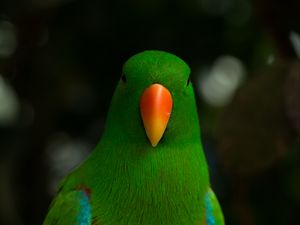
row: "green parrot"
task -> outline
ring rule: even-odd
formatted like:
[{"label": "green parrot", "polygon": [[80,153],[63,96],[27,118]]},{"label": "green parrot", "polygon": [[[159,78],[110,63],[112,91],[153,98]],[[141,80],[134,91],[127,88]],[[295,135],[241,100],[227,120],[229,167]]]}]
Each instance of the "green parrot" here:
[{"label": "green parrot", "polygon": [[75,170],[61,182],[57,195],[50,206],[44,225],[223,225],[224,221],[222,212],[217,199],[210,186],[207,165],[201,142],[199,125],[193,89],[189,76],[191,70],[183,60],[172,54],[161,51],[149,50],[134,55],[124,64],[121,78],[114,93],[109,110],[105,129],[101,139],[89,157]]}]

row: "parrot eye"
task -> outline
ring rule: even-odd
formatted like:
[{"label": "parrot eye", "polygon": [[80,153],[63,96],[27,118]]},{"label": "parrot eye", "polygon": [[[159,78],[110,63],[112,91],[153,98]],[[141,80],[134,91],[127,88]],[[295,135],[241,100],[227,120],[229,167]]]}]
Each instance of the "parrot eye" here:
[{"label": "parrot eye", "polygon": [[127,81],[127,79],[125,75],[123,74],[122,74],[121,79],[123,82],[124,83],[128,82]]},{"label": "parrot eye", "polygon": [[187,85],[188,87],[191,81],[191,77],[190,75],[187,81]]}]

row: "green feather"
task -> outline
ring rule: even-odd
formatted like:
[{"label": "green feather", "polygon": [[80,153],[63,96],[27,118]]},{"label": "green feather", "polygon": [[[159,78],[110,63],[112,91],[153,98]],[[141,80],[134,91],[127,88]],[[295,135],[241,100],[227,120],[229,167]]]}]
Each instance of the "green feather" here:
[{"label": "green feather", "polygon": [[[127,80],[121,78],[112,99],[103,136],[92,153],[85,162],[64,180],[62,187],[65,194],[72,190],[80,184],[91,188],[91,200],[92,216],[95,222],[102,225],[202,225],[206,221],[205,196],[209,186],[209,179],[207,166],[201,143],[199,125],[193,89],[192,85],[187,82],[190,74],[190,69],[184,61],[174,55],[160,51],[145,51],[130,58],[123,66],[123,75]],[[153,83],[161,83],[171,92],[173,100],[173,109],[167,128],[162,139],[154,149],[147,138],[140,115],[139,106],[140,97],[145,89]],[[57,220],[66,216],[68,212],[63,210],[55,210]],[[71,222],[59,223],[50,223],[51,219],[47,219],[44,225],[55,224],[76,224]],[[72,208],[73,203],[66,198]],[[53,214],[51,209],[49,215]],[[57,207],[55,203],[52,207]]]}]

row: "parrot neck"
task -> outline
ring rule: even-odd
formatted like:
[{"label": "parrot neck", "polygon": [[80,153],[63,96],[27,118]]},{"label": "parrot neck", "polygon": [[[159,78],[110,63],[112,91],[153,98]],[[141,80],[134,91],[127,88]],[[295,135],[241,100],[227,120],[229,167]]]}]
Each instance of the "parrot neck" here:
[{"label": "parrot neck", "polygon": [[[167,190],[168,196],[175,191],[176,195],[187,193],[200,194],[208,185],[208,174],[206,162],[201,143],[199,124],[194,96],[189,94],[189,101],[179,101],[175,102],[171,117],[167,128],[162,138],[156,147],[152,147],[145,132],[141,118],[136,118],[137,110],[134,106],[129,108],[121,107],[125,110],[122,114],[118,103],[122,103],[118,100],[118,96],[117,101],[113,103],[108,115],[106,128],[102,138],[95,150],[91,158],[94,158],[99,169],[99,177],[110,177],[113,182],[122,182],[131,184],[131,189],[136,185],[136,190],[148,190],[148,193],[153,193],[158,189]],[[185,107],[188,109],[183,114],[180,109]]]},{"label": "parrot neck", "polygon": [[[199,217],[204,207],[203,199],[209,185],[207,168],[205,159],[201,148],[194,148],[194,144],[183,146],[177,145],[177,149],[173,146],[154,149],[147,149],[145,152],[141,153],[144,149],[137,146],[132,143],[127,145],[121,144],[113,146],[119,150],[114,152],[110,149],[102,146],[109,146],[107,143],[98,145],[104,151],[96,151],[98,155],[94,157],[96,165],[90,168],[96,168],[97,192],[97,198],[102,204],[105,203],[104,209],[110,208],[111,217],[107,220],[115,219],[120,217],[119,212],[125,212],[122,216],[129,220],[123,224],[155,225],[160,224],[195,224],[195,221],[186,221],[187,219],[194,218],[201,220]],[[127,148],[132,148],[141,154],[128,154]],[[184,212],[178,210],[184,208]],[[199,142],[196,146],[201,146]]]}]

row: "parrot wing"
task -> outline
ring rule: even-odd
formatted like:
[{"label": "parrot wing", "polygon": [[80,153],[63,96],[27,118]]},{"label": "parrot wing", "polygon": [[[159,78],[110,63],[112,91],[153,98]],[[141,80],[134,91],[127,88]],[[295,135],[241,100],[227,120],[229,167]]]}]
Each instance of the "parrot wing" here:
[{"label": "parrot wing", "polygon": [[218,201],[212,189],[210,188],[209,187],[208,191],[205,196],[205,200],[206,216],[206,225],[225,225],[222,211]]},{"label": "parrot wing", "polygon": [[43,225],[92,225],[91,207],[89,197],[89,193],[85,190],[79,190],[75,189],[67,192],[59,192],[57,196],[51,204],[50,209],[46,218]]}]

